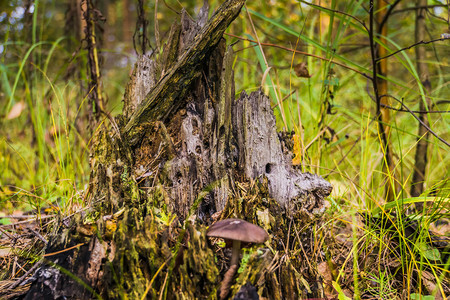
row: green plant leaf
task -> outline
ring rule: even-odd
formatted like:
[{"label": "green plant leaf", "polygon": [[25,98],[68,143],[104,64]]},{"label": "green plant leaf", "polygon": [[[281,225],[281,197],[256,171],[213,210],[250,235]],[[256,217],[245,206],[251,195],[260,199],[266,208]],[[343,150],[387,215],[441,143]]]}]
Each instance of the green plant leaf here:
[{"label": "green plant leaf", "polygon": [[338,299],[341,300],[351,300],[351,298],[347,297],[343,292],[340,286],[337,282],[333,281],[332,284],[335,289],[338,293]]},{"label": "green plant leaf", "polygon": [[[389,202],[381,206],[377,207],[372,211],[372,215],[375,217],[379,217],[379,214],[383,212],[393,208],[420,202],[432,202],[437,201],[438,197],[413,197],[409,198],[404,198],[398,199],[394,201]],[[438,199],[442,201],[447,201],[448,199],[446,198],[444,199],[441,197]]]},{"label": "green plant leaf", "polygon": [[422,255],[426,258],[433,261],[439,261],[441,258],[440,252],[435,248],[434,247],[430,247],[428,244],[424,243],[420,243],[417,245],[420,251],[421,255]]},{"label": "green plant leaf", "polygon": [[0,224],[3,225],[7,225],[12,223],[10,219],[8,218],[0,218]]},{"label": "green plant leaf", "polygon": [[415,293],[414,293],[410,295],[410,299],[415,300],[434,300],[435,298],[434,296],[430,295],[423,295]]}]

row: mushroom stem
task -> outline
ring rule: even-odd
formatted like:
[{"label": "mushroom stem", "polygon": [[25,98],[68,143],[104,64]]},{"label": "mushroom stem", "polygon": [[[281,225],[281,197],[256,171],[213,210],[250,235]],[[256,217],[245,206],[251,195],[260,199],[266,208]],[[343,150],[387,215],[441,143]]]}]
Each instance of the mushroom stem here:
[{"label": "mushroom stem", "polygon": [[225,239],[228,247],[230,241],[233,241],[231,262],[229,270],[225,274],[220,289],[220,299],[226,299],[233,281],[234,276],[238,269],[240,258],[241,242],[250,243],[263,243],[268,239],[268,235],[266,231],[260,227],[240,219],[226,219],[217,222],[208,229],[207,236],[210,237],[217,237]]},{"label": "mushroom stem", "polygon": [[226,299],[228,295],[233,282],[233,278],[238,269],[238,265],[231,265],[230,267],[225,274],[220,288],[219,299]]},{"label": "mushroom stem", "polygon": [[240,257],[240,251],[241,241],[237,240],[233,240],[232,253],[231,262],[230,266],[237,265],[239,265]]},{"label": "mushroom stem", "polygon": [[230,267],[226,273],[225,273],[220,289],[220,296],[219,294],[220,299],[225,299],[227,296],[230,290],[230,288],[233,282],[233,278],[235,274],[238,269],[240,257],[241,243],[241,241],[237,240],[233,240],[232,253]]}]

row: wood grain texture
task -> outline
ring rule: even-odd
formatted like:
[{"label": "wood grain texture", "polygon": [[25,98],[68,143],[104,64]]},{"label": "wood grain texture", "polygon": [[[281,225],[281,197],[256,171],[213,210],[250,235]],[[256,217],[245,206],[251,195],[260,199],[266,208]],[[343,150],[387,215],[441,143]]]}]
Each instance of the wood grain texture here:
[{"label": "wood grain texture", "polygon": [[331,193],[332,185],[318,175],[307,173],[302,173],[292,167],[291,158],[283,153],[276,129],[276,121],[271,107],[269,98],[260,90],[247,95],[244,91],[234,105],[234,133],[237,138],[239,153],[239,169],[243,170],[248,177],[254,179],[260,176],[265,176],[268,180],[270,195],[291,214],[295,210],[301,209],[313,214],[321,214],[324,210],[323,199]]},{"label": "wood grain texture", "polygon": [[159,81],[152,90],[139,105],[131,117],[124,130],[127,134],[131,132],[133,128],[144,122],[164,119],[177,110],[183,104],[176,100],[182,99],[189,86],[199,76],[199,66],[203,63],[213,47],[218,43],[227,27],[238,15],[245,1],[246,0],[228,0],[223,3],[202,29],[194,38],[188,49],[179,57],[178,61]]}]

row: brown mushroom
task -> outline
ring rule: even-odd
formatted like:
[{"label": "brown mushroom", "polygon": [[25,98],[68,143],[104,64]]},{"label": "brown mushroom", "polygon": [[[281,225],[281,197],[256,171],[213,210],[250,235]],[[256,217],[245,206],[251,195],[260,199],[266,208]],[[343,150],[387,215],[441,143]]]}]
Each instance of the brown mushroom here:
[{"label": "brown mushroom", "polygon": [[225,299],[229,291],[233,277],[238,268],[240,256],[241,244],[242,242],[247,243],[263,243],[268,239],[268,235],[266,231],[260,227],[240,219],[226,219],[215,223],[208,229],[207,234],[208,237],[224,238],[227,243],[232,242],[232,255],[230,269],[225,273],[220,290],[220,299]]}]

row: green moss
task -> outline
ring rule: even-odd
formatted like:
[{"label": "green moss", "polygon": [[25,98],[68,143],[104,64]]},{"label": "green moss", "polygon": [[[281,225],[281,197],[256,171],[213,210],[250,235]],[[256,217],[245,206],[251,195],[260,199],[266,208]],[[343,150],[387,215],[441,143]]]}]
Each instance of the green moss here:
[{"label": "green moss", "polygon": [[221,280],[218,269],[215,263],[215,258],[214,253],[208,245],[208,240],[206,236],[206,229],[204,226],[194,225],[187,223],[187,233],[186,237],[187,243],[185,248],[183,248],[183,260],[173,273],[172,276],[171,292],[175,295],[177,299],[216,299],[216,287]]}]

